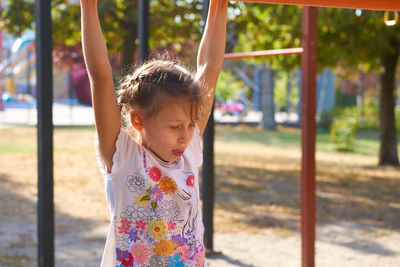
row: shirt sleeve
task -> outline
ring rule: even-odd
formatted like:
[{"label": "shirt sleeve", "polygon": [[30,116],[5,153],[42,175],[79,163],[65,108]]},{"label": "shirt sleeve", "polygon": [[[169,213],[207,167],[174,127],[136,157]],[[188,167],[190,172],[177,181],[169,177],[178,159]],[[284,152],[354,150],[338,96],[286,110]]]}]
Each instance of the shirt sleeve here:
[{"label": "shirt sleeve", "polygon": [[97,132],[95,135],[95,146],[97,162],[100,171],[104,178],[108,179],[112,179],[112,175],[117,173],[124,168],[125,164],[129,161],[129,158],[136,154],[134,152],[137,148],[137,144],[125,128],[121,127],[117,139],[115,143],[116,150],[113,156],[112,160],[113,164],[110,173],[107,172],[107,169],[103,161],[100,156],[99,149],[99,145]]},{"label": "shirt sleeve", "polygon": [[203,161],[203,155],[202,151],[201,142],[200,130],[198,126],[196,125],[194,133],[191,141],[188,147],[188,148],[192,154],[194,161],[195,165],[199,168],[202,165]]}]

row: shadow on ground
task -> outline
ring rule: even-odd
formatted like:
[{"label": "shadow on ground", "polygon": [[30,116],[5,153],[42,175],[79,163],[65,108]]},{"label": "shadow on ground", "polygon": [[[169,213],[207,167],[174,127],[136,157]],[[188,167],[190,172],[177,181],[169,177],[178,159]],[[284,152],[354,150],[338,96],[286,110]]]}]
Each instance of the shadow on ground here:
[{"label": "shadow on ground", "polygon": [[214,253],[206,253],[206,258],[211,259],[217,259],[223,261],[228,264],[241,267],[254,267],[254,265],[243,263],[242,261],[230,258],[230,257],[222,253],[216,252],[212,252]]},{"label": "shadow on ground", "polygon": [[[360,169],[352,170],[335,169],[335,166],[326,166],[317,172],[317,222],[319,227],[345,221],[351,222],[345,227],[348,231],[342,233],[336,232],[336,235],[344,236],[338,242],[331,238],[335,234],[334,230],[319,235],[319,241],[330,242],[368,254],[372,253],[384,256],[396,255],[400,253],[389,250],[376,243],[371,236],[394,231],[400,231],[400,179],[385,178],[384,175],[376,176]],[[216,210],[226,215],[225,224],[232,229],[239,231],[249,229],[261,230],[266,229],[286,229],[295,234],[299,234],[300,228],[300,170],[274,170],[236,166],[232,164],[219,164],[216,168]],[[352,237],[351,231],[359,231],[364,231],[370,237],[363,239]],[[216,225],[217,231],[225,231],[220,226]]]},{"label": "shadow on ground", "polygon": [[[1,185],[0,194],[0,214],[1,218],[0,225],[0,266],[37,266],[37,214],[36,216],[37,204],[36,198],[33,193],[31,196],[23,196],[14,192],[23,192],[25,185],[13,182],[6,174],[0,174]],[[55,226],[56,235],[55,236],[56,266],[64,267],[69,266],[99,266],[105,242],[105,233],[92,232],[92,230],[102,226],[99,222],[77,218],[58,212],[55,206],[56,211]]]}]

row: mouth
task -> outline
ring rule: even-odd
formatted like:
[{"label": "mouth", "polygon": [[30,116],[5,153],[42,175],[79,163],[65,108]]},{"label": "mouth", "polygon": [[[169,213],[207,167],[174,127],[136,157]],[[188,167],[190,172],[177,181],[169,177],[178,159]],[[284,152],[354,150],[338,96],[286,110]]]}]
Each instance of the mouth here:
[{"label": "mouth", "polygon": [[184,150],[174,150],[172,151],[175,156],[180,157],[184,152]]}]

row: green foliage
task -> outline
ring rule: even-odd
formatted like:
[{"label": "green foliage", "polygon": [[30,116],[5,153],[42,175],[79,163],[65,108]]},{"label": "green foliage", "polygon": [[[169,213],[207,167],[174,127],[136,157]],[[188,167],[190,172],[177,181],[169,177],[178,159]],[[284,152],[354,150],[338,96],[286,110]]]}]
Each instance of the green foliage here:
[{"label": "green foliage", "polygon": [[[176,44],[170,48],[175,52],[181,52],[186,49],[182,44],[189,40],[197,44],[201,37],[201,27],[200,23],[202,14],[202,1],[198,0],[188,1],[182,1],[154,0],[150,2],[150,46],[153,50],[159,47],[165,47],[172,43]],[[132,57],[134,50],[136,49],[137,39],[138,4],[136,0],[103,0],[98,3],[99,18],[103,30],[105,41],[110,52],[118,52],[129,53],[129,55],[123,54],[123,58]],[[61,0],[51,0],[52,9],[51,11],[52,15],[53,43],[55,47],[60,44],[71,46],[75,45],[80,39],[80,8],[79,4],[69,4],[69,1]],[[34,0],[6,0],[4,8],[0,13],[0,28],[16,36],[20,36],[25,30],[34,28]],[[189,48],[185,51],[195,51],[196,49]],[[193,57],[193,52],[188,55]]]},{"label": "green foliage", "polygon": [[335,92],[335,106],[338,107],[342,107],[340,108],[355,106],[356,104],[356,97],[355,95],[351,95],[346,93],[342,93],[340,90],[336,89]]},{"label": "green foliage", "polygon": [[335,144],[338,151],[354,151],[354,141],[359,122],[358,121],[358,111],[356,107],[348,107],[343,110],[338,117],[334,119],[333,123],[330,130],[330,142]]},{"label": "green foliage", "polygon": [[[383,21],[383,12],[363,10],[361,16],[356,16],[354,10],[348,9],[326,8],[318,8],[318,67],[321,71],[324,67],[333,67],[340,63],[346,66],[346,70],[351,72],[361,65],[367,70],[373,68],[379,67],[382,54],[392,52],[400,40],[400,24],[388,28]],[[302,8],[298,6],[256,3],[235,3],[235,7],[241,11],[230,17],[234,22],[229,28],[236,33],[237,44],[233,50],[237,52],[296,47],[301,47],[301,16]],[[266,62],[275,70],[292,70],[300,67],[300,56],[279,56],[267,58],[249,59],[249,61]]]},{"label": "green foliage", "polygon": [[[276,110],[285,111],[291,111],[285,109],[293,103],[298,103],[299,99],[299,89],[295,73],[286,71],[276,71],[274,78],[274,102]],[[292,88],[289,93],[289,83],[291,84]]]},{"label": "green foliage", "polygon": [[[56,44],[60,42],[63,42],[68,45],[75,45],[80,39],[80,18],[79,5],[67,5],[64,0],[51,0],[51,8],[53,24],[52,31],[53,29],[53,42]],[[1,12],[0,29],[3,29],[15,36],[19,36],[28,29],[33,29],[34,23],[34,0],[7,0],[5,3],[5,7]]]},{"label": "green foliage", "polygon": [[[230,24],[231,28],[236,34],[237,44],[233,50],[236,52],[275,49],[297,47],[301,47],[301,7],[297,6],[253,3],[237,3],[236,5],[240,7],[240,13],[234,18],[234,23]],[[300,66],[300,56],[281,56],[265,58],[249,59],[247,61],[260,64],[266,62],[269,66],[275,70],[291,70]]]},{"label": "green foliage", "polygon": [[20,0],[5,0],[5,6],[13,6],[8,10],[4,9],[0,12],[1,16],[0,23],[0,29],[6,28],[16,36],[20,35],[29,28],[31,27],[32,22],[34,19],[34,11],[33,0],[28,1]]},{"label": "green foliage", "polygon": [[285,109],[287,102],[287,76],[282,72],[275,72],[274,83],[274,101],[275,109],[281,111]]},{"label": "green foliage", "polygon": [[362,112],[360,115],[359,123],[359,127],[362,129],[373,129],[378,130],[380,127],[379,111],[379,107],[377,102],[374,98],[370,97],[371,98],[366,98],[364,104],[362,108]]},{"label": "green foliage", "polygon": [[216,89],[216,94],[223,98],[225,101],[229,98],[235,98],[237,95],[237,93],[245,84],[242,80],[236,79],[232,73],[224,70],[223,69],[220,73],[217,86]]},{"label": "green foliage", "polygon": [[[202,31],[201,25],[203,6],[202,1],[198,0],[187,1],[181,0],[174,1],[164,0],[158,0],[156,1],[150,1],[150,15],[151,19],[150,24],[150,31],[151,45],[154,47],[160,46],[165,47],[172,43],[177,44],[182,44],[189,40],[199,43]],[[174,48],[176,52],[182,52],[183,47],[175,44]]]}]

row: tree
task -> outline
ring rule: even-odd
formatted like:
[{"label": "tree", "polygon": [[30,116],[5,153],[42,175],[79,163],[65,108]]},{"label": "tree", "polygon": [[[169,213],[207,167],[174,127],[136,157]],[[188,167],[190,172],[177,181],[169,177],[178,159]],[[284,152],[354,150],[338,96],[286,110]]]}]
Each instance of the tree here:
[{"label": "tree", "polygon": [[[321,71],[325,67],[345,66],[350,73],[362,69],[374,70],[381,74],[380,103],[380,118],[381,128],[379,165],[399,165],[397,150],[397,146],[394,109],[395,99],[395,88],[394,84],[396,68],[400,50],[400,24],[388,28],[383,21],[384,13],[375,11],[363,11],[357,15],[354,10],[345,9],[319,8],[318,31],[318,67]],[[246,51],[297,47],[301,46],[301,8],[297,6],[273,5],[242,3],[236,5],[241,11],[235,21],[238,43],[234,50],[241,51]],[[260,59],[268,62],[274,69],[289,70],[299,67],[300,57],[280,57]]]},{"label": "tree", "polygon": [[[160,47],[166,47],[182,56],[193,57],[193,49],[184,50],[184,48],[192,47],[199,42],[201,35],[201,29],[202,1],[198,0],[189,1],[179,0],[172,1],[162,0],[158,1],[154,0],[150,2],[150,45],[153,50]],[[101,0],[99,4],[99,16],[107,46],[111,53],[121,53],[122,68],[128,67],[134,63],[134,56],[137,46],[137,19],[138,5],[137,0]],[[52,0],[53,42],[54,47],[61,46],[75,46],[80,39],[80,15],[79,4],[63,0]],[[8,32],[18,36],[26,30],[34,28],[34,0],[7,0],[1,14],[0,27]]]},{"label": "tree", "polygon": [[[343,9],[320,8],[318,24],[318,66],[321,70],[325,67],[340,65],[345,66],[350,72],[362,68],[375,70],[381,74],[380,107],[381,134],[380,164],[399,165],[397,147],[394,112],[395,94],[394,80],[400,47],[400,24],[388,28],[383,22],[384,12],[364,11],[358,17],[353,10]],[[301,47],[301,7],[295,6],[235,2],[228,7],[230,18],[227,51],[245,51],[297,47]],[[164,0],[151,0],[150,5],[150,47],[155,50],[160,47],[166,47],[193,61],[196,46],[201,36],[202,0],[187,1],[183,0],[168,1]],[[107,45],[111,52],[122,52],[122,66],[129,66],[133,62],[137,39],[137,0],[101,0],[99,4],[99,13]],[[69,45],[75,45],[80,39],[79,5],[68,4],[63,0],[52,0],[53,28],[53,39],[56,46],[60,42]],[[5,9],[1,12],[0,27],[16,35],[33,26],[33,0],[6,0]],[[272,58],[253,60],[249,62],[265,62],[274,69],[289,71],[300,66],[300,56],[280,56]]]},{"label": "tree", "polygon": [[374,69],[381,75],[380,102],[380,142],[379,165],[399,165],[396,134],[395,119],[395,76],[397,64],[400,52],[400,25],[388,26],[383,22],[384,13],[375,11],[363,11],[356,16],[354,10],[342,9],[321,9],[320,14],[320,29],[324,25],[329,25],[321,33],[319,40],[326,45],[328,45],[327,41],[340,43],[340,47],[331,49],[327,48],[332,54],[338,55],[343,65],[348,66],[351,70],[355,70],[361,66],[368,69]]}]

